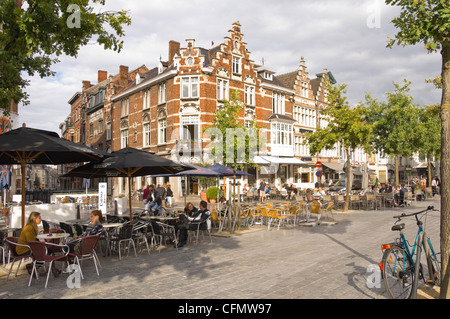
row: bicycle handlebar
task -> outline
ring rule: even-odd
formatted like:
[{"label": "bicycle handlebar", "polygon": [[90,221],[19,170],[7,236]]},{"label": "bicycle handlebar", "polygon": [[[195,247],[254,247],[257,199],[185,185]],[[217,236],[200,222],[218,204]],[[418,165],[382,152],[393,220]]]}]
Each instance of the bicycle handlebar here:
[{"label": "bicycle handlebar", "polygon": [[424,213],[431,210],[435,211],[439,211],[434,209],[434,206],[428,206],[427,209],[426,209],[422,211],[410,214],[406,214],[404,213],[402,214],[397,216],[393,216],[393,218],[395,218],[400,219],[405,217],[416,216],[420,214]]}]

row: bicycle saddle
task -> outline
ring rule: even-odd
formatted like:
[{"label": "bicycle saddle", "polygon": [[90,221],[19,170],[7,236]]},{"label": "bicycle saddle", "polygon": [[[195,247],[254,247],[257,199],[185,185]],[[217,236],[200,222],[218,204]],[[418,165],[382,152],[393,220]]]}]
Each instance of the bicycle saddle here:
[{"label": "bicycle saddle", "polygon": [[396,225],[395,225],[390,229],[393,231],[400,231],[404,229],[405,228],[405,224],[403,222],[402,224]]}]

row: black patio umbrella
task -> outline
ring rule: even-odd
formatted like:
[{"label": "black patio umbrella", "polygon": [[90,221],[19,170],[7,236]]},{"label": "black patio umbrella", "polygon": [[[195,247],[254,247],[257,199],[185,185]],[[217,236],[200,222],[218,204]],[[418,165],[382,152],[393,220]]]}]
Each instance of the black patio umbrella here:
[{"label": "black patio umbrella", "polygon": [[188,165],[192,167],[191,169],[176,173],[177,174],[154,174],[150,176],[155,177],[173,177],[192,176],[211,177],[215,177],[218,176],[217,172],[210,169],[192,164]]},{"label": "black patio umbrella", "polygon": [[77,144],[61,138],[54,132],[25,127],[22,127],[17,129],[9,131],[0,135],[0,165],[16,164],[20,164],[22,168],[22,227],[24,226],[25,218],[25,173],[27,164],[51,164],[56,165],[61,164],[83,162],[94,161],[98,161],[109,155],[86,146]]},{"label": "black patio umbrella", "polygon": [[153,153],[133,148],[129,147],[110,153],[110,157],[98,163],[89,163],[74,169],[62,177],[80,177],[89,178],[112,177],[127,177],[129,188],[129,205],[130,221],[132,218],[132,207],[131,184],[131,179],[134,177],[152,175],[164,173],[167,174],[175,174],[186,170],[190,170],[194,167],[186,164],[181,164],[157,155]]},{"label": "black patio umbrella", "polygon": [[251,175],[251,174],[238,170],[234,170],[233,168],[219,164],[215,164],[206,168],[214,171],[219,175],[222,177],[227,176],[235,176],[233,175],[240,176]]}]

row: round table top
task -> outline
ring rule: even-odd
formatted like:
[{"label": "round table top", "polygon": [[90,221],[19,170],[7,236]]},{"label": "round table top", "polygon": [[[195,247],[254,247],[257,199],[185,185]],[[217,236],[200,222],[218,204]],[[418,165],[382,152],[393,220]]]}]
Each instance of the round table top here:
[{"label": "round table top", "polygon": [[153,220],[157,219],[160,220],[173,220],[178,219],[178,216],[147,216],[142,216],[139,218],[146,220]]},{"label": "round table top", "polygon": [[39,239],[51,239],[66,238],[70,236],[70,234],[68,233],[52,233],[51,235],[49,234],[38,234],[37,237]]},{"label": "round table top", "polygon": [[120,227],[124,225],[121,223],[106,223],[104,224],[101,225],[105,228],[118,227]]}]

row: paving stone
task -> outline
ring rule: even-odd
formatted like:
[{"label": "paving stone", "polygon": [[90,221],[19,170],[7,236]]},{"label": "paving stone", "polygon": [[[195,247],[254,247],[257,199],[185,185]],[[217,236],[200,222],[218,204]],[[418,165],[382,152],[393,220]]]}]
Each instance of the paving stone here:
[{"label": "paving stone", "polygon": [[[394,222],[393,216],[405,211],[418,211],[432,204],[439,209],[439,197],[418,203],[413,207],[372,211],[355,211],[345,214],[335,214],[337,225],[317,225],[313,227],[282,227],[278,229],[255,226],[252,231],[224,236],[214,236],[211,244],[208,237],[197,245],[191,244],[177,250],[170,246],[150,253],[143,251],[136,257],[132,254],[119,261],[118,256],[100,257],[102,268],[98,277],[91,261],[85,261],[82,266],[85,277],[79,289],[69,289],[66,282],[67,276],[63,274],[58,278],[50,278],[48,288],[44,289],[45,277],[33,282],[31,287],[27,287],[29,276],[23,269],[17,278],[11,278],[7,281],[0,270],[0,299],[37,299],[41,298],[70,299],[88,298],[109,299],[149,298],[154,299],[221,299],[232,298],[269,299],[273,298],[288,299],[292,298],[309,299],[387,299],[384,288],[367,288],[368,267],[381,261],[381,244],[394,240],[397,234],[390,230]],[[428,215],[426,228],[434,244],[439,246],[439,212]],[[406,236],[413,239],[418,228],[413,219],[407,222]]]}]

